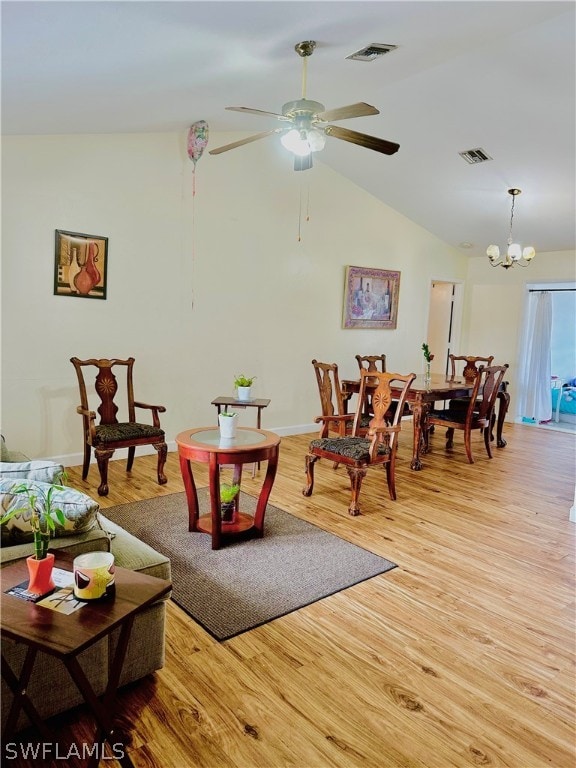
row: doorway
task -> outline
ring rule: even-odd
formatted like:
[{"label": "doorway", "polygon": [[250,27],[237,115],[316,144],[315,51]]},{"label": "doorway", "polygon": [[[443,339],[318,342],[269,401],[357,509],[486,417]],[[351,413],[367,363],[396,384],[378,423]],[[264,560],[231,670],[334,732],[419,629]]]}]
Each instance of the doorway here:
[{"label": "doorway", "polygon": [[449,371],[449,354],[457,348],[459,342],[462,308],[462,284],[458,283],[437,280],[433,280],[430,289],[427,335],[427,343],[434,356],[431,366],[431,372],[446,375]]},{"label": "doorway", "polygon": [[[576,375],[576,283],[535,283],[526,285],[526,294],[522,337],[520,343],[519,358],[520,362],[518,385],[519,393],[515,421],[540,428],[576,432],[576,404],[571,392],[566,391],[562,386],[572,383]],[[531,320],[538,295],[543,293],[549,294],[551,302],[552,320],[549,336],[546,340],[546,350],[551,377],[536,383],[546,393],[547,403],[547,412],[538,418],[527,412],[528,389],[531,343],[529,330],[532,326]]]}]

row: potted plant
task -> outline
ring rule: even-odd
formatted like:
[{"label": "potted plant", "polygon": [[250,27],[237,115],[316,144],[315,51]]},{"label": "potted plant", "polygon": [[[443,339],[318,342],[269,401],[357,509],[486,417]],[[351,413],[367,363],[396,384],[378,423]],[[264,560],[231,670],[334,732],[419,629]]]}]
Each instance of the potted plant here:
[{"label": "potted plant", "polygon": [[255,376],[247,377],[242,374],[236,376],[234,382],[235,386],[237,390],[237,399],[247,401],[245,400],[250,400],[251,394],[251,387],[256,377]]},{"label": "potted plant", "polygon": [[[0,519],[0,524],[4,524],[18,514],[30,510],[30,523],[33,533],[33,546],[34,554],[27,558],[27,563],[29,574],[29,583],[27,591],[36,595],[44,595],[54,589],[54,583],[52,579],[52,572],[54,564],[54,555],[48,552],[49,541],[56,528],[55,520],[63,526],[66,522],[65,517],[61,509],[55,507],[53,497],[55,492],[65,490],[62,485],[55,483],[50,484],[44,483],[24,482],[11,489],[12,494],[22,495],[22,505],[8,511]],[[66,476],[60,475],[60,481],[64,480]]]},{"label": "potted plant", "polygon": [[431,378],[431,362],[434,358],[434,354],[430,352],[428,344],[426,342],[422,344],[422,349],[424,357],[426,363],[425,370],[425,381],[429,382]]},{"label": "potted plant", "polygon": [[220,435],[223,438],[228,439],[236,437],[237,424],[238,420],[238,415],[234,412],[226,410],[219,414],[218,419],[219,419]]},{"label": "potted plant", "polygon": [[225,483],[221,483],[220,488],[220,506],[222,522],[226,523],[230,523],[234,522],[234,515],[236,503],[235,500],[240,491],[240,485],[235,483],[231,484]]}]

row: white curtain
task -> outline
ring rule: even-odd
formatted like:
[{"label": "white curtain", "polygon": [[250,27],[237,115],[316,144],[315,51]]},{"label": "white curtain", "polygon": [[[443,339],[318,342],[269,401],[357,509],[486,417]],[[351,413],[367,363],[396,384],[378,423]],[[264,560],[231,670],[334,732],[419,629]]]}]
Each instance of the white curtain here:
[{"label": "white curtain", "polygon": [[529,309],[527,352],[523,415],[538,422],[551,420],[552,416],[552,405],[550,384],[551,378],[551,343],[552,321],[552,294],[548,291],[530,293],[531,305]]}]

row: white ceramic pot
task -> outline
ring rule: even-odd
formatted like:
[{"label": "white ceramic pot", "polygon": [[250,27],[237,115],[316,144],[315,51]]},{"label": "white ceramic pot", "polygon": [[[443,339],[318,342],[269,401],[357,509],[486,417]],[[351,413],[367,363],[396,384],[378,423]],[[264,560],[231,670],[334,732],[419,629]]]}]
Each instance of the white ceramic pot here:
[{"label": "white ceramic pot", "polygon": [[222,413],[218,416],[219,420],[220,434],[222,438],[226,438],[228,439],[236,437],[238,418],[237,414],[229,415]]},{"label": "white ceramic pot", "polygon": [[251,387],[237,387],[237,399],[240,401],[249,401],[251,398]]}]

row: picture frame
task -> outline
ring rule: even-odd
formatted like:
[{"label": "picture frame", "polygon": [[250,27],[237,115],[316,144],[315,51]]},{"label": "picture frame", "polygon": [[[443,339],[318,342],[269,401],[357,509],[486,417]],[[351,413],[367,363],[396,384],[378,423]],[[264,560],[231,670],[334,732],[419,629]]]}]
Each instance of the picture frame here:
[{"label": "picture frame", "polygon": [[91,299],[106,299],[107,289],[108,254],[108,241],[107,237],[60,230],[55,231],[54,295],[75,297]]},{"label": "picture frame", "polygon": [[368,267],[347,266],[345,278],[343,317],[343,329],[396,329],[400,286],[400,272]]}]

